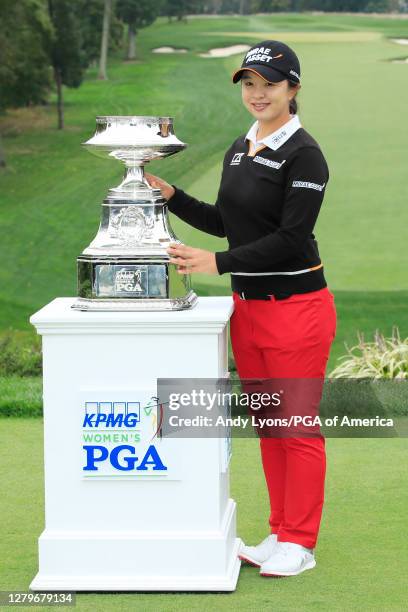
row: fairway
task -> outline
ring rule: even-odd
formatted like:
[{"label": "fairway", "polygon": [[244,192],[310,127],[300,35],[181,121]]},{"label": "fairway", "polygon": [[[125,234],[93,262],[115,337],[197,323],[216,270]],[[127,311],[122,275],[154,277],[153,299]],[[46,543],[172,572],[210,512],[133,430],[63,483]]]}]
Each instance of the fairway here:
[{"label": "fairway", "polygon": [[[298,96],[300,118],[303,126],[318,140],[329,164],[330,177],[322,209],[315,230],[327,281],[336,296],[342,291],[394,292],[408,289],[406,273],[408,259],[403,229],[408,223],[405,188],[407,123],[402,120],[396,129],[390,129],[392,118],[403,117],[408,90],[407,65],[386,61],[403,55],[405,48],[387,39],[408,36],[408,21],[356,16],[312,15],[249,16],[240,18],[192,19],[186,24],[168,23],[163,18],[139,32],[138,60],[124,63],[119,56],[110,61],[108,82],[97,81],[95,69],[90,69],[80,89],[65,89],[66,129],[62,132],[55,129],[56,120],[54,107],[13,110],[0,120],[9,166],[0,176],[2,203],[0,256],[9,263],[0,270],[0,327],[30,328],[26,318],[52,298],[76,294],[76,257],[96,234],[100,216],[100,203],[109,187],[120,182],[121,165],[95,158],[81,148],[81,143],[93,134],[96,114],[158,114],[174,116],[176,135],[188,145],[185,151],[164,161],[150,163],[149,170],[206,202],[215,203],[224,152],[239,135],[246,132],[254,120],[242,105],[239,88],[231,83],[231,74],[241,63],[241,55],[224,58],[201,58],[198,54],[213,48],[260,40],[271,35],[293,42],[302,62],[302,88]],[[226,250],[227,241],[201,233],[172,216],[171,222],[179,238],[192,245],[215,250]],[[228,290],[230,277],[194,275],[193,284]],[[150,50],[163,44],[188,48],[189,53],[158,55]],[[402,324],[397,318],[389,323]]]},{"label": "fairway", "polygon": [[[86,611],[119,610],[159,610],[166,612],[177,610],[203,610],[209,606],[217,610],[337,610],[405,610],[407,550],[402,544],[408,498],[408,479],[406,467],[406,439],[326,439],[326,446],[328,455],[325,504],[316,555],[316,569],[291,579],[269,579],[260,577],[256,568],[243,564],[236,591],[231,593],[78,593],[77,609]],[[0,452],[0,469],[4,492],[1,511],[3,530],[1,565],[1,581],[3,589],[26,590],[37,570],[37,539],[43,529],[43,448],[42,419],[12,419],[0,419],[0,435],[3,442]],[[237,502],[237,532],[248,544],[260,541],[267,533],[268,505],[257,439],[233,439],[233,452],[231,462],[231,495]]]}]

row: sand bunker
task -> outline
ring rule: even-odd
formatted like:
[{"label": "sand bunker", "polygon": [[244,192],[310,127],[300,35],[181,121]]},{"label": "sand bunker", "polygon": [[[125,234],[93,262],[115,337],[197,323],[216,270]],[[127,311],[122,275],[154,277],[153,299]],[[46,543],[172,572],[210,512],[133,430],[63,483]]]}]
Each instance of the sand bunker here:
[{"label": "sand bunker", "polygon": [[234,45],[227,47],[210,49],[208,53],[200,53],[199,56],[202,57],[226,57],[248,51],[251,47],[245,44],[238,45]]},{"label": "sand bunker", "polygon": [[408,63],[408,58],[404,58],[406,59],[399,59],[391,60],[391,63]]},{"label": "sand bunker", "polygon": [[406,38],[402,39],[389,39],[393,42],[398,43],[396,44],[408,45],[408,39],[404,39]]},{"label": "sand bunker", "polygon": [[169,46],[164,46],[162,47],[152,49],[153,54],[154,53],[185,53],[189,50],[188,49],[182,48],[176,48]]}]

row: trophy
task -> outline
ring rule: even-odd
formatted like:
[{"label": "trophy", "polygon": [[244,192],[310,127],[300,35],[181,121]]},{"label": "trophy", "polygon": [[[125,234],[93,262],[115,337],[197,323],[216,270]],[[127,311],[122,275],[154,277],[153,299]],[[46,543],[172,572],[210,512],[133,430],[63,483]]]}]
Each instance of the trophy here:
[{"label": "trophy", "polygon": [[191,288],[190,276],[178,273],[175,265],[170,263],[166,249],[171,242],[180,243],[170,225],[166,200],[162,197],[160,189],[151,188],[144,174],[144,165],[149,161],[173,155],[187,146],[176,137],[173,130],[173,117],[133,116],[97,116],[95,135],[83,144],[87,150],[99,157],[121,160],[126,166],[124,177],[120,185],[109,190],[103,203],[99,229],[94,239],[77,259],[78,281],[78,297],[72,308],[81,310],[140,311],[182,310],[194,306],[198,297]]}]

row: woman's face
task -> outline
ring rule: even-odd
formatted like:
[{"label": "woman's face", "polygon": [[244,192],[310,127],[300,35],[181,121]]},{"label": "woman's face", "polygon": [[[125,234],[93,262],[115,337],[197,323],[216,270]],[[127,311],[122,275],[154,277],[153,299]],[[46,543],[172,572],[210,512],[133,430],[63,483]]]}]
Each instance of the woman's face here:
[{"label": "woman's face", "polygon": [[287,79],[275,83],[269,82],[251,71],[245,70],[241,76],[242,99],[245,106],[248,110],[256,119],[267,122],[272,121],[281,116],[289,114],[289,103],[300,87],[300,85],[295,88],[290,88]]}]

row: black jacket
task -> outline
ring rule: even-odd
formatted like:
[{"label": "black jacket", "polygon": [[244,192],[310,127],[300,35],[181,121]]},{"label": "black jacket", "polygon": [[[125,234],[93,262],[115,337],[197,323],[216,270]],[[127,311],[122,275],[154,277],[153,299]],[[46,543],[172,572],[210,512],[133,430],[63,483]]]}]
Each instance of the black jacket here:
[{"label": "black jacket", "polygon": [[301,126],[275,151],[266,146],[259,150],[253,157],[248,156],[250,142],[242,135],[235,140],[224,156],[222,176],[216,203],[211,205],[196,199],[174,185],[175,193],[168,201],[169,210],[191,225],[207,233],[228,238],[229,250],[215,253],[219,274],[230,273],[232,290],[237,291],[249,290],[270,293],[278,292],[301,293],[317,290],[326,286],[317,243],[313,231],[320,210],[329,177],[329,170],[324,156],[317,141]]}]

